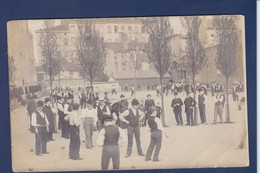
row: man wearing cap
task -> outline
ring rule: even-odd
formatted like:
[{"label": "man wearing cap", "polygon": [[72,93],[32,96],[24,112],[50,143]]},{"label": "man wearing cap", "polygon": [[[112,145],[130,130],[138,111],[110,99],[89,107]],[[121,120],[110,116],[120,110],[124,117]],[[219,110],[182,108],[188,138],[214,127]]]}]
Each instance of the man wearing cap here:
[{"label": "man wearing cap", "polygon": [[190,95],[190,93],[188,90],[186,93],[187,97],[186,97],[184,102],[185,106],[185,111],[187,120],[187,124],[185,125],[192,126],[194,125],[193,118],[193,108],[195,107],[196,103],[194,99],[194,97],[193,99]]},{"label": "man wearing cap", "polygon": [[148,125],[150,129],[151,135],[151,139],[149,147],[148,147],[145,159],[147,161],[151,160],[151,156],[153,152],[154,148],[155,148],[154,154],[153,156],[153,160],[154,162],[159,161],[159,154],[161,147],[162,139],[162,135],[163,129],[162,124],[159,118],[156,117],[157,112],[155,108],[153,108],[151,109],[152,113],[151,115],[148,119]]},{"label": "man wearing cap", "polygon": [[140,131],[139,121],[144,117],[144,113],[139,110],[138,111],[138,107],[139,103],[137,99],[133,99],[132,102],[132,108],[129,109],[125,111],[119,115],[120,120],[128,124],[127,128],[128,138],[128,143],[126,159],[128,157],[130,157],[132,151],[133,139],[133,135],[135,135],[135,139],[136,141],[138,154],[141,156],[145,156],[144,155],[141,148]]},{"label": "man wearing cap", "polygon": [[199,88],[198,103],[200,115],[201,122],[202,124],[206,123],[205,107],[206,98],[204,92],[205,91],[201,88]]},{"label": "man wearing cap", "polygon": [[47,133],[49,130],[48,126],[49,124],[48,120],[45,114],[43,113],[42,109],[44,104],[43,101],[38,101],[37,103],[37,107],[36,111],[32,114],[32,119],[31,124],[34,128],[35,136],[35,143],[36,141],[35,148],[36,154],[37,156],[41,156],[43,154],[49,154],[47,151]]},{"label": "man wearing cap", "polygon": [[103,127],[102,126],[102,122],[101,124],[102,119],[108,116],[111,116],[111,113],[109,107],[105,105],[105,101],[103,100],[99,100],[99,105],[97,107],[97,117],[98,115],[97,128],[99,132]]},{"label": "man wearing cap", "polygon": [[[64,104],[64,117],[65,117],[73,110],[72,105],[73,97],[69,96],[68,96]],[[62,129],[62,137],[66,139],[69,139],[69,122],[64,119],[63,118]]]},{"label": "man wearing cap", "polygon": [[97,109],[93,108],[91,100],[88,100],[86,109],[82,109],[81,112],[81,118],[83,121],[83,127],[85,131],[86,148],[88,149],[92,149],[94,147],[92,137],[93,139],[94,126],[97,122]]},{"label": "man wearing cap", "polygon": [[171,106],[173,109],[174,115],[175,113],[175,117],[177,124],[178,125],[179,125],[183,126],[182,111],[182,107],[183,103],[181,99],[181,98],[178,97],[178,93],[176,91],[174,94],[174,99],[172,101]]},{"label": "man wearing cap", "polygon": [[80,117],[78,112],[80,105],[77,103],[75,103],[71,106],[73,107],[73,111],[70,112],[65,118],[65,120],[69,121],[70,129],[69,127],[70,136],[69,153],[69,155],[70,159],[77,160],[82,160],[82,159],[79,154],[80,146],[80,132],[79,127],[81,122]]},{"label": "man wearing cap", "polygon": [[145,100],[145,120],[144,124],[146,127],[146,123],[151,113],[152,113],[151,110],[152,107],[155,107],[155,103],[153,99],[151,99],[151,94],[148,94],[147,96],[147,100]]},{"label": "man wearing cap", "polygon": [[109,165],[110,159],[111,157],[112,159],[113,165],[113,169],[119,169],[120,165],[120,155],[118,143],[121,138],[123,142],[126,141],[126,136],[122,129],[113,124],[113,118],[109,116],[103,118],[102,123],[104,128],[102,129],[101,130],[96,141],[99,146],[103,146],[102,154],[101,163],[102,170],[107,170]]},{"label": "man wearing cap", "polygon": [[54,120],[55,112],[53,111],[51,107],[51,103],[50,98],[45,98],[45,105],[42,110],[43,112],[46,116],[48,120],[49,124],[49,132],[47,134],[47,140],[50,141],[54,141],[53,137],[53,133],[55,129],[54,126],[54,122],[55,124]]}]

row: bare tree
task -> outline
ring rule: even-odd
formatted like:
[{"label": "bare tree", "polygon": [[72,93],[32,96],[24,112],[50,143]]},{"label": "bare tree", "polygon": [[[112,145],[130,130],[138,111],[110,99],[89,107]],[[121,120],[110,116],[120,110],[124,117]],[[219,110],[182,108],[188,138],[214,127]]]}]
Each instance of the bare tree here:
[{"label": "bare tree", "polygon": [[129,47],[130,61],[131,62],[129,62],[132,66],[134,70],[134,75],[135,81],[134,90],[135,90],[134,94],[134,98],[136,98],[137,84],[137,78],[136,80],[137,76],[136,76],[137,71],[141,69],[142,64],[142,60],[143,58],[139,49],[140,49],[138,45],[138,43],[136,39],[135,41],[131,43],[133,44],[129,44],[128,49]]},{"label": "bare tree", "polygon": [[147,55],[150,63],[154,68],[156,70],[160,77],[161,93],[162,115],[162,122],[163,126],[166,126],[165,121],[164,109],[163,88],[163,78],[168,71],[172,63],[172,52],[170,42],[171,37],[172,39],[173,31],[171,30],[170,23],[168,19],[169,18],[161,17],[155,17],[151,18],[147,18],[143,20],[143,23],[147,32],[149,36],[148,44],[147,45]]},{"label": "bare tree", "polygon": [[237,57],[237,43],[238,45],[237,28],[235,23],[236,21],[236,16],[232,15],[224,15],[222,16],[217,16],[213,18],[213,25],[215,28],[217,35],[217,56],[215,60],[216,66],[226,78],[226,87],[227,111],[226,122],[230,122],[229,106],[228,91],[228,85],[230,76],[231,76],[236,69],[239,61]]},{"label": "bare tree", "polygon": [[53,106],[53,84],[54,78],[59,72],[61,64],[61,59],[60,54],[58,50],[57,41],[57,37],[54,31],[48,26],[48,22],[46,20],[44,23],[44,28],[41,33],[40,36],[40,44],[42,59],[41,63],[44,70],[48,76],[49,80],[51,94],[50,96]]},{"label": "bare tree", "polygon": [[77,53],[81,70],[80,68],[80,73],[84,79],[85,80],[89,80],[90,82],[91,88],[93,85],[94,80],[96,80],[98,76],[102,75],[104,73],[105,57],[106,56],[105,51],[105,46],[104,41],[99,34],[95,27],[93,19],[88,19],[84,20],[79,20],[78,23],[79,34],[77,38],[76,45]]},{"label": "bare tree", "polygon": [[[198,16],[184,16],[182,22],[183,25],[186,30],[186,45],[185,49],[186,57],[186,63],[187,71],[190,75],[192,80],[193,86],[193,94],[195,100],[196,98],[196,88],[195,84],[196,80],[196,77],[205,65],[207,60],[205,54],[204,48],[199,38],[199,33],[201,22],[201,18]],[[194,123],[196,126],[197,122],[197,111],[195,106],[194,115]]]}]

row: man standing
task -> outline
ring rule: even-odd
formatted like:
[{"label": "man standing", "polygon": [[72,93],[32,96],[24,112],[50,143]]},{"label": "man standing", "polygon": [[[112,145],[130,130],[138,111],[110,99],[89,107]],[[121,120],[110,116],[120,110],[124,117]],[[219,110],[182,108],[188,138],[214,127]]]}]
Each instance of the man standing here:
[{"label": "man standing", "polygon": [[106,117],[101,121],[104,127],[100,132],[97,141],[96,141],[99,146],[103,146],[102,154],[101,163],[102,170],[107,170],[110,160],[111,157],[112,159],[113,165],[113,169],[119,169],[120,165],[120,156],[118,144],[119,138],[123,139],[122,140],[122,141],[126,141],[126,137],[122,129],[114,125],[112,121],[113,121],[113,118],[111,117]]},{"label": "man standing", "polygon": [[206,98],[204,92],[205,91],[201,88],[199,88],[198,102],[200,115],[201,122],[202,124],[206,123],[205,107]]},{"label": "man standing", "polygon": [[35,136],[35,142],[36,140],[35,148],[36,154],[37,156],[41,156],[43,154],[49,154],[47,151],[47,133],[49,129],[48,127],[49,123],[47,118],[45,114],[43,113],[42,109],[44,104],[43,101],[38,101],[37,103],[37,107],[36,111],[32,114],[32,119],[31,124],[34,128]]},{"label": "man standing", "polygon": [[50,141],[54,141],[53,137],[53,133],[55,129],[54,128],[54,118],[53,118],[55,114],[52,110],[51,105],[50,107],[51,103],[51,102],[49,98],[45,98],[45,105],[42,110],[43,112],[46,116],[48,120],[49,124],[49,130],[47,134],[47,140]]},{"label": "man standing", "polygon": [[80,118],[78,112],[80,106],[78,103],[74,103],[72,107],[73,107],[73,111],[68,114],[65,118],[65,120],[69,121],[70,129],[69,127],[70,135],[69,153],[69,155],[70,159],[75,160],[81,160],[84,158],[81,158],[79,154],[80,146],[80,132],[79,128],[80,124]]},{"label": "man standing", "polygon": [[82,110],[84,108],[85,110],[86,106],[87,95],[85,90],[82,90],[81,95],[81,108]]},{"label": "man standing", "polygon": [[193,99],[190,95],[190,93],[188,90],[186,93],[187,96],[184,102],[185,106],[185,111],[187,120],[187,124],[185,125],[189,126],[193,126],[194,125],[193,118],[193,108],[195,107],[196,103],[194,99],[194,97]]},{"label": "man standing", "polygon": [[151,113],[152,113],[151,108],[154,107],[155,107],[155,103],[153,99],[151,99],[151,94],[148,94],[147,96],[147,100],[145,100],[145,120],[144,124],[146,127],[146,123]]},{"label": "man standing", "polygon": [[[64,117],[65,117],[73,110],[72,105],[73,97],[69,96],[67,99],[67,100],[64,104]],[[63,118],[62,129],[62,137],[66,139],[69,139],[69,122],[67,121]]]},{"label": "man standing", "polygon": [[154,162],[159,161],[160,161],[158,157],[159,157],[159,153],[161,148],[162,138],[162,134],[163,128],[160,119],[156,117],[157,112],[153,107],[152,111],[153,111],[151,115],[148,119],[148,124],[150,129],[151,135],[151,139],[149,147],[148,147],[145,159],[147,161],[151,160],[151,156],[153,152],[154,148],[155,148],[153,159]]},{"label": "man standing", "polygon": [[225,100],[224,96],[222,92],[221,92],[217,94],[216,97],[215,102],[214,117],[214,122],[212,123],[216,124],[217,120],[217,118],[218,114],[220,118],[220,122],[223,123],[223,109]]},{"label": "man standing", "polygon": [[27,110],[29,115],[30,123],[30,129],[29,129],[33,134],[34,130],[34,129],[31,124],[31,117],[34,111],[35,113],[36,109],[36,104],[34,100],[30,95],[29,97],[29,101],[27,106]]},{"label": "man standing", "polygon": [[109,107],[108,108],[105,104],[105,101],[104,100],[100,100],[99,103],[99,105],[97,107],[97,117],[98,115],[97,128],[99,132],[103,127],[102,124],[101,120],[108,116],[111,116],[110,110]]},{"label": "man standing", "polygon": [[64,98],[60,96],[57,97],[57,102],[58,116],[59,117],[58,124],[58,130],[61,130],[62,129],[62,125],[64,117],[64,105],[63,107],[64,102]]},{"label": "man standing", "polygon": [[171,106],[173,109],[174,115],[175,113],[175,117],[177,124],[178,125],[179,125],[183,126],[182,111],[182,107],[183,103],[181,99],[182,98],[177,97],[178,95],[178,94],[176,91],[174,94],[174,99],[172,101]]},{"label": "man standing", "polygon": [[[118,117],[119,115],[119,114],[127,110],[128,110],[128,106],[129,104],[127,100],[126,100],[124,95],[122,93],[120,96],[121,101],[118,103]],[[119,117],[116,122],[116,126],[117,125],[122,128],[124,129],[127,128],[127,124],[126,123],[121,121]]]},{"label": "man standing", "polygon": [[136,141],[138,154],[141,156],[145,156],[144,155],[141,148],[140,131],[139,120],[143,118],[144,117],[144,113],[138,110],[138,107],[139,103],[137,99],[133,99],[132,102],[132,108],[129,109],[125,111],[121,114],[119,116],[120,120],[128,124],[127,128],[128,138],[128,143],[126,159],[128,157],[130,157],[132,151],[133,141],[133,135],[135,135],[135,139]]},{"label": "man standing", "polygon": [[97,110],[93,108],[91,100],[88,100],[86,109],[82,109],[81,116],[81,117],[83,120],[83,127],[85,131],[86,148],[88,149],[92,149],[94,147],[92,137],[93,139],[94,125],[96,124],[97,120]]}]

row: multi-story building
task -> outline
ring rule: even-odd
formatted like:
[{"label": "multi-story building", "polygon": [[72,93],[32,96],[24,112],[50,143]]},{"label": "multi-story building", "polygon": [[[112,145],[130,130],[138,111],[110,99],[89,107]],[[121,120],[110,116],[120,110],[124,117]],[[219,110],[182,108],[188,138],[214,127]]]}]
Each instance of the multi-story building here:
[{"label": "multi-story building", "polygon": [[[23,87],[37,84],[35,65],[34,53],[33,48],[33,39],[32,35],[28,29],[28,26],[27,21],[21,20],[17,21],[12,21],[8,22],[7,26],[8,48],[8,56],[9,58],[13,57],[13,62],[12,66],[14,67],[13,74],[13,78],[9,80],[10,86],[21,87]],[[9,67],[9,69],[11,68],[13,67]]]}]

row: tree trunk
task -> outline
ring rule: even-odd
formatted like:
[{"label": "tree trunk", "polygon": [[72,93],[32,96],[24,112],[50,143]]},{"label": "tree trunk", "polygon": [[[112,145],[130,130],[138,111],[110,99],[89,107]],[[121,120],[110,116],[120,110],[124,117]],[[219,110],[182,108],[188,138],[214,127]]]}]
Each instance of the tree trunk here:
[{"label": "tree trunk", "polygon": [[60,77],[60,70],[58,75],[59,85],[59,89],[61,87],[60,80],[61,80]]},{"label": "tree trunk", "polygon": [[161,90],[161,101],[162,113],[161,118],[162,116],[162,123],[163,127],[166,127],[165,120],[165,116],[164,111],[165,113],[164,108],[164,102],[163,87],[163,80],[162,76],[160,76],[160,80]]},{"label": "tree trunk", "polygon": [[137,85],[136,72],[136,68],[135,70],[135,74],[134,78],[135,76],[135,80],[134,93],[134,98],[136,99]]},{"label": "tree trunk", "polygon": [[229,109],[229,105],[228,90],[228,83],[229,77],[226,77],[226,102],[227,100],[226,107],[227,110],[226,115],[226,122],[229,123],[230,123],[230,118]]},{"label": "tree trunk", "polygon": [[50,98],[52,106],[53,107],[54,107],[53,100],[53,89],[51,88],[53,88],[52,84],[53,86],[53,82],[50,76],[50,89],[51,91]]},{"label": "tree trunk", "polygon": [[[195,80],[195,76],[193,76],[193,93],[194,101],[196,101],[196,91]],[[197,108],[195,103],[194,110],[194,118],[193,122],[194,120],[193,125],[197,125]]]}]

